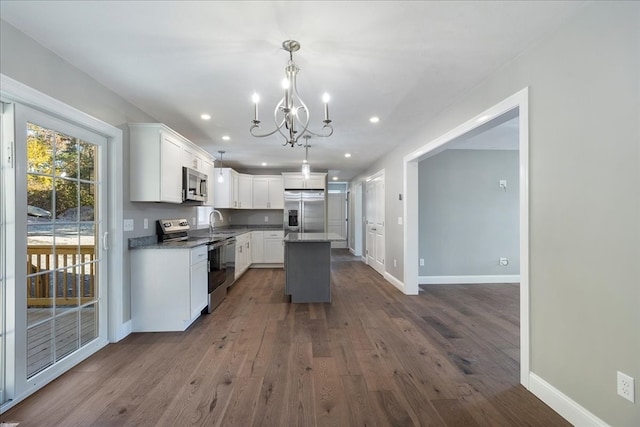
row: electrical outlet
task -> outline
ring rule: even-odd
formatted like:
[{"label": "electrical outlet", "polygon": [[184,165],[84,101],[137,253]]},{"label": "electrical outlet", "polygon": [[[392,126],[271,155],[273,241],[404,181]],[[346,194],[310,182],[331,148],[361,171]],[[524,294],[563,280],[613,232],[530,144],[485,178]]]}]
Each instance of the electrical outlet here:
[{"label": "electrical outlet", "polygon": [[134,220],[132,219],[124,219],[123,226],[123,230],[126,231],[133,231],[134,229]]},{"label": "electrical outlet", "polygon": [[268,222],[269,221],[269,217],[267,216],[264,217],[264,222]]},{"label": "electrical outlet", "polygon": [[144,218],[143,221],[143,227],[145,230],[148,229],[148,218]]},{"label": "electrical outlet", "polygon": [[508,258],[504,257],[500,257],[502,258],[499,258],[499,264],[502,266],[506,266],[510,263],[509,262]]},{"label": "electrical outlet", "polygon": [[395,258],[393,261],[393,266],[396,267],[397,267],[397,261]]},{"label": "electrical outlet", "polygon": [[421,258],[419,261],[420,266],[424,266],[424,259]]},{"label": "electrical outlet", "polygon": [[633,378],[619,371],[617,373],[617,394],[635,404],[635,396],[634,389],[635,387]]}]

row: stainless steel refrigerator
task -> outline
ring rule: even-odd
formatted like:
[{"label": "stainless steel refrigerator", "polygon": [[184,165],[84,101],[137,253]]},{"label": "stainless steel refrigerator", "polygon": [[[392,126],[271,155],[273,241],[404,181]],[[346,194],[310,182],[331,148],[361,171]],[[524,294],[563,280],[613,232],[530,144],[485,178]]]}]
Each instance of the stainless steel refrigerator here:
[{"label": "stainless steel refrigerator", "polygon": [[305,233],[314,232],[325,232],[325,217],[326,213],[325,202],[325,195],[324,191],[318,190],[286,190],[284,193],[284,222],[283,220],[285,234],[292,232]]}]

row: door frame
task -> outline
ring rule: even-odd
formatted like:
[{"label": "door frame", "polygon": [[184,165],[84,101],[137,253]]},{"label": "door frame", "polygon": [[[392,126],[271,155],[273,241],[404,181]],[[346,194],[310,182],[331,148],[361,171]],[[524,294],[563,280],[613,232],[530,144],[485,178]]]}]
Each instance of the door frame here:
[{"label": "door frame", "polygon": [[[51,97],[5,75],[0,73],[0,99],[5,102],[21,104],[89,130],[105,137],[108,145],[107,172],[108,191],[107,198],[108,221],[105,228],[108,233],[108,266],[109,281],[107,285],[107,342],[116,342],[128,335],[131,331],[130,321],[124,321],[124,306],[123,302],[124,284],[123,268],[124,264],[124,237],[121,225],[123,220],[123,210],[122,189],[123,185],[122,174],[113,172],[120,168],[123,155],[123,141],[122,130],[95,118],[71,106]],[[2,406],[2,410],[5,411],[54,379],[42,377],[36,388],[29,389],[27,394],[14,396],[13,400]],[[69,357],[68,369],[81,361]],[[12,156],[16,153],[14,147]],[[18,165],[14,161],[14,168]]]},{"label": "door frame", "polygon": [[529,390],[530,362],[530,312],[529,241],[529,133],[528,87],[525,88],[473,117],[445,134],[431,141],[404,157],[403,190],[405,195],[403,207],[406,220],[404,230],[404,252],[405,256],[403,292],[409,295],[417,295],[419,291],[419,242],[418,233],[410,233],[409,230],[418,230],[419,218],[418,166],[420,161],[445,150],[448,143],[489,121],[515,109],[519,110],[519,182],[520,250],[520,383]]}]

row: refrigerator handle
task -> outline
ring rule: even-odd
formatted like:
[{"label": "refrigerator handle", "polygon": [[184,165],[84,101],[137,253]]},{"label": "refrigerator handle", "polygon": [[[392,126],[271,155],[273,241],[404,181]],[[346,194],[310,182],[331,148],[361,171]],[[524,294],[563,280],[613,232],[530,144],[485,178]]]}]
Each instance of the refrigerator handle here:
[{"label": "refrigerator handle", "polygon": [[298,221],[299,227],[299,232],[304,234],[305,230],[305,217],[304,210],[305,206],[304,205],[304,201],[301,199],[299,202],[299,217]]}]

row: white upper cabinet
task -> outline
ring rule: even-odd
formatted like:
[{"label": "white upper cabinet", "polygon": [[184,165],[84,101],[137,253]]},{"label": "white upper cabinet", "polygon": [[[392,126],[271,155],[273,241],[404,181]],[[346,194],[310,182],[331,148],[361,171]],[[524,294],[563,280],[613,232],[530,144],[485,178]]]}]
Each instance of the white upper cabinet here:
[{"label": "white upper cabinet", "polygon": [[171,130],[161,125],[147,124],[129,124],[130,140],[130,200],[142,202],[157,202],[182,203],[182,168],[181,161],[182,145],[179,135],[174,134]]},{"label": "white upper cabinet", "polygon": [[231,208],[238,208],[238,173],[234,170],[230,168],[225,168],[219,169],[219,168],[215,170],[213,182],[215,183],[214,196],[214,208],[218,209]]},{"label": "white upper cabinet", "polygon": [[134,202],[155,202],[182,203],[182,167],[196,167],[208,175],[207,171],[203,171],[205,162],[213,163],[213,158],[204,151],[165,125],[158,123],[133,123],[129,125],[130,191],[130,200]]},{"label": "white upper cabinet", "polygon": [[284,189],[313,189],[322,190],[326,189],[326,173],[311,173],[306,180],[302,173],[282,173],[284,181]]},{"label": "white upper cabinet", "polygon": [[279,176],[258,175],[253,177],[253,209],[284,209],[284,195],[283,178]]},{"label": "white upper cabinet", "polygon": [[245,174],[238,174],[238,199],[237,208],[244,209],[251,209],[253,205],[253,176]]}]

